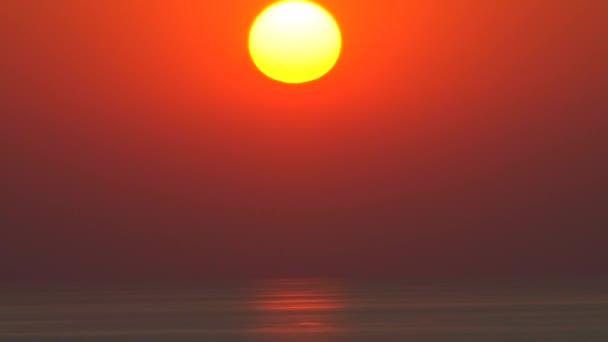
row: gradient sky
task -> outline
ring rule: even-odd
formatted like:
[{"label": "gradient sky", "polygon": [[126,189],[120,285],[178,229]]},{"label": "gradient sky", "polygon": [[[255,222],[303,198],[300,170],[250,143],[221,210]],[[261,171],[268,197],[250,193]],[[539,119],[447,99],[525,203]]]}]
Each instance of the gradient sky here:
[{"label": "gradient sky", "polygon": [[0,6],[0,149],[2,160],[0,172],[0,280],[157,279],[197,279],[262,276],[383,276],[416,279],[426,277],[510,276],[608,274],[608,116],[608,2],[594,0],[452,0],[328,0],[320,2],[335,15],[343,30],[344,50],[337,67],[322,80],[302,85],[286,85],[271,81],[254,68],[247,51],[248,30],[256,16],[271,1],[41,0],[4,0]]}]

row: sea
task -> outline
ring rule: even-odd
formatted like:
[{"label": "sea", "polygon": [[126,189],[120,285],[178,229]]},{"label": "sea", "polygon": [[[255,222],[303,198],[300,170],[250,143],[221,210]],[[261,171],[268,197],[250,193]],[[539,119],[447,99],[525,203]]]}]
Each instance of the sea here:
[{"label": "sea", "polygon": [[513,342],[531,341],[608,342],[608,278],[595,279],[456,281],[439,281],[424,283],[405,281],[372,281],[328,279],[282,279],[228,282],[214,282],[175,286],[142,284],[91,286],[80,285],[32,286],[0,285],[0,341],[300,341],[304,342],[355,341],[454,342],[458,341]]}]

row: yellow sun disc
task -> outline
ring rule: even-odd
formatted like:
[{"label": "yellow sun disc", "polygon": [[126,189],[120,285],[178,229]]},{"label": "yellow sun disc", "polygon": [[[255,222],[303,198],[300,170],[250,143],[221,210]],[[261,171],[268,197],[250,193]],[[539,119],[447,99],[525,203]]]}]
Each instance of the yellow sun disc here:
[{"label": "yellow sun disc", "polygon": [[320,6],[310,1],[298,0],[287,0],[275,3],[264,10],[256,19],[251,29],[249,39],[249,49],[255,65],[266,75],[275,80],[288,83],[303,83],[320,78],[333,68],[339,57],[342,43],[341,34],[337,23],[330,13]]}]

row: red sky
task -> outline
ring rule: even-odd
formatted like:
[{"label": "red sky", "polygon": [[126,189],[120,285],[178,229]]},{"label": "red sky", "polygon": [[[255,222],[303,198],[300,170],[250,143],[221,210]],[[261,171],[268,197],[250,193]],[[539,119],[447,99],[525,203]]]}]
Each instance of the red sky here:
[{"label": "red sky", "polygon": [[378,275],[409,278],[439,276],[606,273],[607,177],[608,4],[594,0],[553,1],[463,0],[360,1],[328,0],[320,3],[335,15],[343,30],[344,50],[337,67],[322,80],[303,85],[285,85],[269,80],[254,68],[246,49],[249,26],[269,1],[128,0],[124,1],[8,0],[0,5],[0,38],[3,43],[0,67],[1,204],[0,279],[183,278],[242,276]]}]

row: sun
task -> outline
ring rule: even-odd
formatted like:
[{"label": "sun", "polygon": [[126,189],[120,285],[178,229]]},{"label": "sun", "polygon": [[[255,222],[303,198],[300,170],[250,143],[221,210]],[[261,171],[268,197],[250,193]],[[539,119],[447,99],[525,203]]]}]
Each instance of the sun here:
[{"label": "sun", "polygon": [[339,27],[336,21],[328,11],[314,2],[301,0],[287,0],[275,3],[264,10],[254,22],[249,35],[249,50],[254,63],[263,73],[272,79],[287,83],[302,83],[316,80],[330,71],[336,63],[340,55],[342,44],[342,39]]}]

